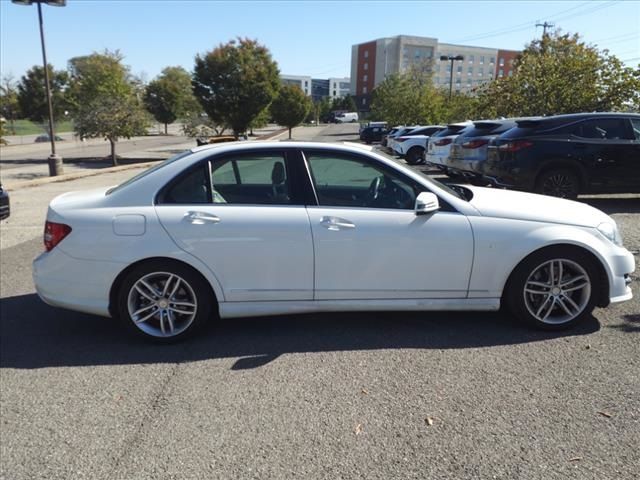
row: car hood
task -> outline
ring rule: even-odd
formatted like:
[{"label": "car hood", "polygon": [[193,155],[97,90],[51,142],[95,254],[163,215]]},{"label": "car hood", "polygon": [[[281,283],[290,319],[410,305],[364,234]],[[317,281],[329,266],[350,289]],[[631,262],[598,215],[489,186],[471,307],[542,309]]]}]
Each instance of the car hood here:
[{"label": "car hood", "polygon": [[473,198],[468,202],[475,207],[482,216],[553,223],[590,227],[595,227],[604,222],[611,222],[611,218],[598,209],[582,203],[554,197],[492,188],[477,187],[465,185],[473,194]]}]

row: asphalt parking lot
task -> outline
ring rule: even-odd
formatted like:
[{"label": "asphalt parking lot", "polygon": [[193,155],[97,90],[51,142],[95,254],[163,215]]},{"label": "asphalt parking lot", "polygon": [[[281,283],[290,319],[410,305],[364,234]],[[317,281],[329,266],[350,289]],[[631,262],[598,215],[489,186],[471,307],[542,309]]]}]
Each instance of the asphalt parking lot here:
[{"label": "asphalt parking lot", "polygon": [[[139,479],[350,478],[407,479],[637,479],[640,469],[640,309],[638,271],[633,278],[634,300],[595,311],[592,318],[575,330],[558,334],[530,330],[497,313],[429,313],[321,314],[222,321],[212,326],[199,338],[173,346],[151,346],[130,337],[111,320],[49,307],[36,298],[31,278],[31,260],[42,251],[37,215],[20,225],[20,208],[27,213],[29,203],[54,193],[48,185],[16,193],[16,217],[2,223],[0,296],[0,479]],[[581,199],[611,214],[619,225],[626,245],[640,262],[640,196],[636,195],[590,196]],[[327,141],[353,140],[357,125],[337,125],[326,128],[296,129],[297,138]],[[92,183],[121,181],[134,171],[90,178]],[[83,188],[88,178],[67,182],[69,189]]]}]

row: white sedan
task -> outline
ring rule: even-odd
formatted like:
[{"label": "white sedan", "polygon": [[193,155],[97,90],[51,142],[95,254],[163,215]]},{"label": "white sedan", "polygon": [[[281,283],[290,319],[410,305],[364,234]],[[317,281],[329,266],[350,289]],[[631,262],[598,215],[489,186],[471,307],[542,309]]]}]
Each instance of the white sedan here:
[{"label": "white sedan", "polygon": [[615,222],[602,212],[584,204],[543,196],[479,187],[447,187],[383,155],[354,146],[313,143],[252,143],[203,146],[180,154],[113,188],[63,194],[50,202],[45,229],[45,251],[32,264],[37,294],[50,305],[121,319],[132,331],[159,341],[173,341],[193,333],[209,319],[325,311],[436,310],[493,311],[505,307],[522,320],[546,329],[566,328],[586,318],[595,307],[631,299],[630,275],[635,269],[634,258],[623,246]]}]

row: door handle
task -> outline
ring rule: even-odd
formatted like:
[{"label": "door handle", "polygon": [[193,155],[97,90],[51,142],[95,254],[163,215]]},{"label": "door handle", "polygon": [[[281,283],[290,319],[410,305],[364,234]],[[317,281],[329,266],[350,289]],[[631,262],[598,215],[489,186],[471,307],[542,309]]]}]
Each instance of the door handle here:
[{"label": "door handle", "polygon": [[326,216],[321,218],[320,224],[324,227],[332,231],[338,231],[344,229],[354,229],[355,225],[351,221],[338,217],[334,217]]},{"label": "door handle", "polygon": [[220,218],[218,216],[204,212],[194,211],[190,211],[185,214],[185,219],[193,224],[199,225],[207,223],[211,223],[215,224],[220,222]]}]

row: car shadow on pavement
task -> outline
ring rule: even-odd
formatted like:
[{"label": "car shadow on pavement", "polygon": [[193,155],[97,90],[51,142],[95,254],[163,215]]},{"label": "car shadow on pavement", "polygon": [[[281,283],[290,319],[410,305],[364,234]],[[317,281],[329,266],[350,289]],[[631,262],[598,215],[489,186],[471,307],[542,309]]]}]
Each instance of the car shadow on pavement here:
[{"label": "car shadow on pavement", "polygon": [[580,198],[580,201],[592,206],[608,214],[609,215],[619,213],[625,213],[629,214],[634,213],[640,213],[640,197],[632,198],[634,197],[628,197],[624,198]]},{"label": "car shadow on pavement", "polygon": [[34,294],[3,298],[0,302],[0,366],[4,368],[29,369],[53,367],[190,362],[211,359],[238,358],[231,369],[240,370],[260,367],[287,353],[300,353],[391,349],[457,349],[487,347],[553,340],[560,337],[588,335],[601,329],[599,322],[593,317],[576,328],[566,332],[542,332],[520,326],[514,319],[498,313],[466,312],[409,312],[312,314],[214,321],[196,337],[174,345],[156,345],[131,337],[115,320],[53,308],[46,305]]}]

